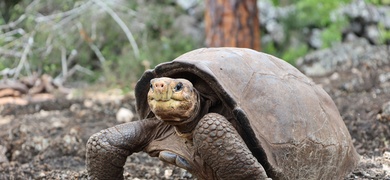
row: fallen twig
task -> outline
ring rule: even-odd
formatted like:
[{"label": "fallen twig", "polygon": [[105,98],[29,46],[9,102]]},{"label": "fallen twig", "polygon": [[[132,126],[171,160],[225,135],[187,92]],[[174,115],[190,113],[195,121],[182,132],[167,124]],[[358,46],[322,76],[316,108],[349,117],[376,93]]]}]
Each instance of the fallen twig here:
[{"label": "fallen twig", "polygon": [[22,93],[27,93],[28,89],[28,87],[24,84],[18,81],[8,79],[4,79],[0,81],[0,89],[13,89],[21,92]]},{"label": "fallen twig", "polygon": [[20,78],[17,80],[8,79],[4,79],[0,80],[0,105],[9,104],[21,105],[25,105],[29,103],[40,102],[54,99],[57,97],[63,97],[63,95],[71,93],[71,89],[62,86],[62,84],[56,84],[51,76],[46,74],[39,76],[36,74],[32,74],[32,75]]}]

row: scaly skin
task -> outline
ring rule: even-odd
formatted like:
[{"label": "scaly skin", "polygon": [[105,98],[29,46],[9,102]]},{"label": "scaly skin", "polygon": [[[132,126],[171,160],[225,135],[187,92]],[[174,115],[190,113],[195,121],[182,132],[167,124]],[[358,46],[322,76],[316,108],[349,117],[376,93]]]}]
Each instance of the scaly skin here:
[{"label": "scaly skin", "polygon": [[[123,167],[126,161],[126,158],[133,153],[141,151],[146,146],[154,139],[165,134],[160,130],[163,130],[162,123],[161,121],[154,119],[144,119],[146,120],[132,122],[119,125],[103,130],[91,136],[87,142],[86,155],[86,162],[88,174],[91,179],[123,179]],[[147,129],[149,131],[143,131]]]},{"label": "scaly skin", "polygon": [[212,168],[215,175],[215,179],[232,180],[242,179],[249,180],[258,180],[269,179],[263,167],[252,154],[238,133],[226,118],[219,114],[213,113],[209,113],[202,118],[195,129],[194,136],[194,145],[204,162]]}]

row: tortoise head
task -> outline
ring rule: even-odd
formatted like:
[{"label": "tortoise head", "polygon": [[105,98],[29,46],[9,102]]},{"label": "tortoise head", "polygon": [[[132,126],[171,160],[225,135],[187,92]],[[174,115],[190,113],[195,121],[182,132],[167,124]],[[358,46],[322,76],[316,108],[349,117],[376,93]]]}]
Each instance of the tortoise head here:
[{"label": "tortoise head", "polygon": [[160,78],[155,78],[150,81],[150,88],[148,94],[148,103],[151,110],[156,116],[159,119],[169,123],[175,124],[179,124],[182,122],[195,115],[196,111],[199,101],[197,92],[193,86],[191,82],[185,79],[175,79],[164,77]]}]

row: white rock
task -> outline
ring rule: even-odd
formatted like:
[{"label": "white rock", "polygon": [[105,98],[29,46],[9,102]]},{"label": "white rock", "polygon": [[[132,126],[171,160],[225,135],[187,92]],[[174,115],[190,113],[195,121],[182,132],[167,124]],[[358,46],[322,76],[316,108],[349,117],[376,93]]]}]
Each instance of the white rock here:
[{"label": "white rock", "polygon": [[164,176],[167,180],[168,179],[172,176],[173,170],[172,169],[168,169],[164,171]]},{"label": "white rock", "polygon": [[87,99],[84,101],[84,106],[87,108],[91,108],[94,104],[95,103],[91,100]]},{"label": "white rock", "polygon": [[7,148],[4,146],[0,145],[0,163],[4,162],[8,162],[8,158],[6,156]]},{"label": "white rock", "polygon": [[123,123],[130,122],[134,117],[134,113],[130,110],[126,108],[120,108],[117,113],[116,116],[117,121],[121,123]]}]

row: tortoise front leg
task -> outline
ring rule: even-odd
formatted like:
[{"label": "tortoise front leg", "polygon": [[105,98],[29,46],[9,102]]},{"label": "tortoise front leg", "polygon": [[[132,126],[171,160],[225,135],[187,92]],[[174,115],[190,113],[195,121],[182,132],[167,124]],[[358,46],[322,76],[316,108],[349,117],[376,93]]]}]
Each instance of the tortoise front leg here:
[{"label": "tortoise front leg", "polygon": [[146,119],[138,121],[122,124],[103,130],[91,136],[87,142],[86,155],[86,163],[88,174],[91,179],[123,179],[123,167],[128,156],[135,152],[138,152],[148,145],[151,140],[158,136],[156,132],[157,127],[161,125],[161,121],[153,119]]},{"label": "tortoise front leg", "polygon": [[213,113],[209,113],[202,118],[195,129],[194,136],[194,145],[205,163],[212,168],[217,179],[252,179],[256,180],[263,179],[267,179],[266,172],[262,166],[252,154],[238,133],[226,118],[219,114]]}]

